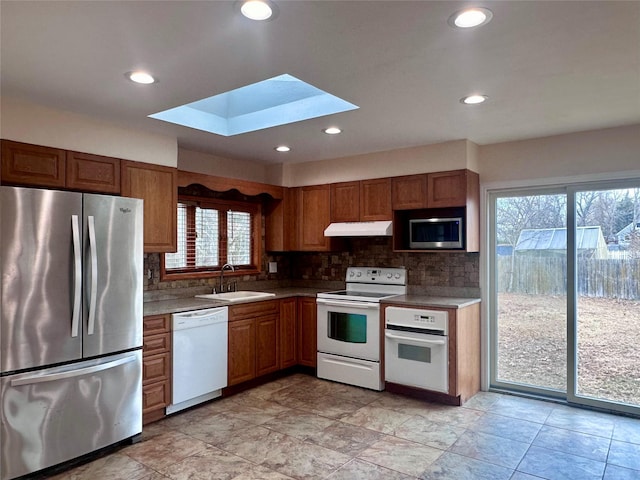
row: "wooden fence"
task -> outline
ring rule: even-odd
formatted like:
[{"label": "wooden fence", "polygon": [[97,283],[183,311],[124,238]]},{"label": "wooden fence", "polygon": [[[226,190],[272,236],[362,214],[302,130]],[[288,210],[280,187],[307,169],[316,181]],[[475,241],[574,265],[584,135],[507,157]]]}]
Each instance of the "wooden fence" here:
[{"label": "wooden fence", "polygon": [[[499,256],[497,262],[497,287],[499,292],[560,295],[566,294],[567,276],[567,265],[566,258],[553,258],[526,256]],[[584,296],[629,299],[640,300],[640,259],[612,259],[600,260],[578,258],[578,295]]]}]

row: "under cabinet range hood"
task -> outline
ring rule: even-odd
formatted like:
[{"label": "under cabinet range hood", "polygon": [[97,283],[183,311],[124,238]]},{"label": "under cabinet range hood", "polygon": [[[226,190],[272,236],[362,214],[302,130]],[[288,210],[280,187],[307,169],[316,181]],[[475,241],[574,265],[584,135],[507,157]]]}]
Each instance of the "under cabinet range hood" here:
[{"label": "under cabinet range hood", "polygon": [[324,236],[329,237],[350,237],[373,236],[392,236],[392,221],[372,221],[370,222],[349,222],[331,223],[324,231]]}]

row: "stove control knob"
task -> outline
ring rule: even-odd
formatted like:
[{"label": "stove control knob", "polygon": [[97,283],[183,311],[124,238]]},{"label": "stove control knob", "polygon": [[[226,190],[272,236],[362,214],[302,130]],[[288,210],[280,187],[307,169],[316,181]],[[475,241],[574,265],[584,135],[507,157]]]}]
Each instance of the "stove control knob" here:
[{"label": "stove control knob", "polygon": [[392,274],[390,273],[388,273],[387,276],[388,279],[391,279],[392,278]]},{"label": "stove control knob", "polygon": [[356,273],[352,271],[349,273],[349,277],[353,277],[355,274]]},{"label": "stove control knob", "polygon": [[362,276],[362,273],[361,272],[357,272],[357,276],[358,278]]},{"label": "stove control knob", "polygon": [[400,274],[398,273],[395,274],[395,279],[400,279]]}]

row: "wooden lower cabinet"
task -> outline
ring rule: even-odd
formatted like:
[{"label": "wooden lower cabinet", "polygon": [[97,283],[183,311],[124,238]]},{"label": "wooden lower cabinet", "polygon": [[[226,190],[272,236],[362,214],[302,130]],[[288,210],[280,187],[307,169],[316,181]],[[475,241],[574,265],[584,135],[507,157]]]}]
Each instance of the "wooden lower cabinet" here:
[{"label": "wooden lower cabinet", "polygon": [[143,407],[143,424],[147,424],[165,417],[165,408],[170,404],[171,398],[171,314],[164,314],[144,317],[143,324],[143,381],[142,391],[143,397],[142,401]]},{"label": "wooden lower cabinet", "polygon": [[280,368],[283,369],[297,365],[297,304],[298,300],[295,296],[290,298],[282,299],[280,303]]},{"label": "wooden lower cabinet", "polygon": [[279,329],[280,323],[277,313],[256,318],[255,322],[256,336],[256,377],[261,376],[276,371],[280,369],[279,355],[280,351],[279,346],[279,340],[280,334]]},{"label": "wooden lower cabinet", "polygon": [[228,328],[228,386],[238,384],[255,378],[255,371],[256,359],[255,355],[256,335],[255,321],[251,319],[230,320]]},{"label": "wooden lower cabinet", "polygon": [[310,367],[316,368],[317,364],[317,311],[315,298],[311,297],[298,297],[297,323],[298,331],[298,364]]},{"label": "wooden lower cabinet", "polygon": [[279,307],[279,300],[261,301],[229,307],[228,348],[228,386],[232,386],[275,371],[279,369],[279,340],[280,336]]}]

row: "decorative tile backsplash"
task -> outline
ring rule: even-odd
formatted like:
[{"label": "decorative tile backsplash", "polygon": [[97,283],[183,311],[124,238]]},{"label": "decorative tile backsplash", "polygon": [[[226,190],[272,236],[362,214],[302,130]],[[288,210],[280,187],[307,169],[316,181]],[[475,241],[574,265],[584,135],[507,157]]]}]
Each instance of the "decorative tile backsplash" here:
[{"label": "decorative tile backsplash", "polygon": [[[258,281],[268,281],[285,286],[298,283],[308,285],[327,282],[343,282],[348,266],[406,267],[408,274],[408,283],[409,293],[428,293],[441,295],[466,296],[479,296],[479,254],[462,252],[458,253],[438,252],[393,252],[391,237],[346,238],[345,251],[328,253],[306,252],[297,252],[273,254],[264,254],[262,264],[265,272],[255,275],[246,275],[242,277],[233,277],[234,281],[244,284],[242,288],[251,288],[247,283]],[[160,254],[146,254],[144,264],[145,272],[151,271],[152,278],[148,279],[145,274],[145,291],[199,287],[215,287],[220,276],[214,275],[208,279],[185,280],[169,282],[160,282]],[[278,274],[266,274],[268,262],[278,262]]]}]

